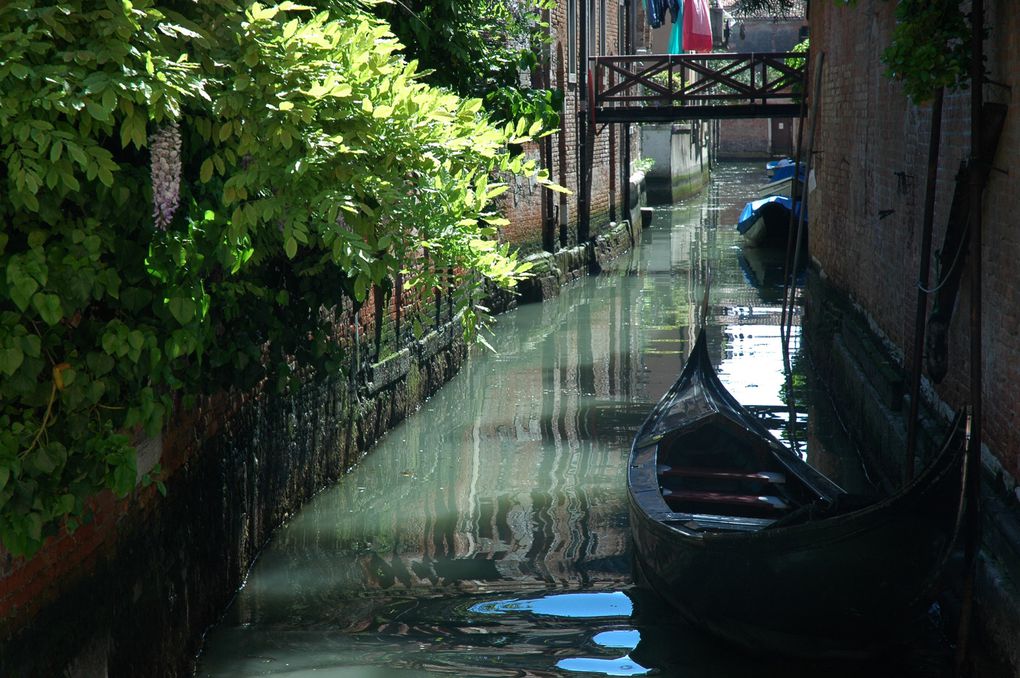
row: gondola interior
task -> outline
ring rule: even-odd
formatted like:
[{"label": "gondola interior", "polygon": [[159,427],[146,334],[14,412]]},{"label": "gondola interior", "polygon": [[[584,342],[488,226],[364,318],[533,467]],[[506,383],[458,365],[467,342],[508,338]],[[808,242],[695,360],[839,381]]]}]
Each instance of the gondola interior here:
[{"label": "gondola interior", "polygon": [[818,495],[809,491],[777,461],[765,439],[724,415],[718,413],[704,418],[695,425],[676,432],[659,441],[656,472],[663,497],[671,510],[678,513],[766,519],[777,519],[816,499]]}]

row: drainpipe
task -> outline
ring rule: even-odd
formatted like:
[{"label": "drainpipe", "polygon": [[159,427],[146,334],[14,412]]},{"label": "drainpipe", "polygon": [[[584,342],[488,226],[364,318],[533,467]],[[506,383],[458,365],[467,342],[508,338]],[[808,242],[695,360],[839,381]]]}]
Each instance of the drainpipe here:
[{"label": "drainpipe", "polygon": [[[543,188],[541,201],[542,241],[544,250],[551,253],[555,251],[555,224],[553,218],[553,202],[552,191]],[[551,57],[550,44],[547,40],[542,49],[542,59],[538,68],[539,78],[537,85],[547,90],[551,90]],[[553,177],[553,150],[551,134],[539,142],[542,156],[541,164],[549,172],[549,176]],[[542,13],[542,21],[548,27],[550,41],[552,29],[549,10],[545,9]]]},{"label": "drainpipe", "polygon": [[[621,182],[623,198],[624,214],[628,221],[631,217],[631,189],[630,185],[631,163],[631,123],[623,123],[622,130],[622,138],[621,142],[623,146],[621,176]],[[631,16],[633,5],[633,0],[621,0],[621,10],[619,17],[618,26],[622,27],[619,31],[620,43],[620,54],[633,54],[633,43],[632,38],[633,24]]]}]

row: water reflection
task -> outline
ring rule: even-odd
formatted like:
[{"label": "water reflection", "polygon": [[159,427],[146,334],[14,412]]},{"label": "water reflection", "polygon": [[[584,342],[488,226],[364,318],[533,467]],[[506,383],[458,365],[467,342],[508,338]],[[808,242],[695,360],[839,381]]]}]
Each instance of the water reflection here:
[{"label": "water reflection", "polygon": [[674,381],[693,342],[706,271],[711,270],[710,346],[722,379],[740,400],[758,407],[779,433],[794,437],[804,455],[849,488],[865,482],[854,457],[841,447],[830,417],[820,410],[808,374],[798,368],[794,418],[784,399],[779,330],[780,302],[746,280],[733,222],[760,168],[734,166],[721,169],[704,196],[659,213],[638,247],[601,276],[576,282],[550,303],[528,306],[499,318],[492,341],[498,353],[475,352],[460,373],[413,417],[393,430],[349,476],[319,496],[275,534],[220,624],[210,632],[197,668],[200,676],[362,676],[765,675],[842,675],[837,667],[771,665],[739,655],[675,621],[673,613],[633,586],[624,471],[631,438],[653,404]]}]

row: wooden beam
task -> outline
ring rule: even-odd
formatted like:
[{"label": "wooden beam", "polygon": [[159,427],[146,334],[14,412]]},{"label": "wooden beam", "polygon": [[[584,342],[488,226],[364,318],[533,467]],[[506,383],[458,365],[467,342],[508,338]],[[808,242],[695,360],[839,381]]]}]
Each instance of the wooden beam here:
[{"label": "wooden beam", "polygon": [[686,120],[738,119],[785,117],[798,117],[800,106],[796,103],[775,103],[761,104],[748,104],[665,106],[596,107],[596,118],[600,123],[657,122],[666,122]]}]

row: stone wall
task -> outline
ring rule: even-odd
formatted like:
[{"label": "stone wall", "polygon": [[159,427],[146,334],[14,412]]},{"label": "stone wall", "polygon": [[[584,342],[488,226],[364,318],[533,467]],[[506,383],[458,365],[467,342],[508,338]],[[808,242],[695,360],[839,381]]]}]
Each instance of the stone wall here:
[{"label": "stone wall", "polygon": [[[814,64],[825,54],[814,160],[818,189],[810,196],[810,254],[825,280],[859,313],[862,325],[903,379],[911,360],[931,108],[910,104],[899,84],[885,77],[880,55],[895,25],[895,4],[877,0],[862,0],[854,4],[812,3],[811,47]],[[1020,245],[1015,216],[1020,208],[1020,174],[1008,170],[1020,143],[1020,119],[1010,110],[993,167],[1007,171],[992,171],[984,195],[983,236],[983,429],[985,481],[994,520],[986,535],[979,608],[982,633],[1013,671],[1020,675],[1020,621],[1016,616],[989,612],[1019,609],[1020,542],[1015,528],[1020,512],[1020,429],[1017,425],[1020,359],[1020,270],[1016,266]],[[1014,38],[1020,28],[1020,8],[1008,0],[986,1],[988,35],[985,45],[990,80],[1000,84],[984,86],[984,99],[1009,104],[1009,88],[1020,88],[1020,55]],[[948,93],[944,104],[933,247],[943,243],[957,171],[969,152],[969,92]],[[940,384],[925,377],[924,392],[932,408],[943,413],[969,403],[969,269],[967,265],[949,332],[949,373]],[[902,422],[902,395],[887,408]],[[844,392],[840,405],[855,406],[855,398]],[[902,447],[892,446],[889,452],[898,456]]]},{"label": "stone wall", "polygon": [[644,155],[654,160],[655,164],[646,174],[647,193],[649,204],[669,204],[696,194],[708,183],[710,170],[709,133],[711,126],[705,123],[695,121],[669,124],[644,124],[641,129],[641,144]]},{"label": "stone wall", "polygon": [[168,479],[165,499],[150,486],[119,502],[107,493],[97,498],[95,520],[73,534],[52,538],[32,560],[6,558],[4,565],[0,663],[0,676],[188,676],[204,630],[216,621],[271,533],[313,495],[345,473],[383,433],[414,410],[457,371],[466,353],[457,319],[370,368],[367,381],[359,384],[340,378],[310,379],[301,390],[285,398],[268,395],[213,399],[170,423],[161,439],[149,443],[160,446]]},{"label": "stone wall", "polygon": [[557,296],[563,286],[587,274],[599,272],[605,263],[633,247],[642,229],[641,223],[624,221],[612,225],[603,233],[586,243],[552,253],[542,252],[531,255],[527,259],[533,266],[532,277],[522,283],[519,288],[521,302],[540,302]]}]

